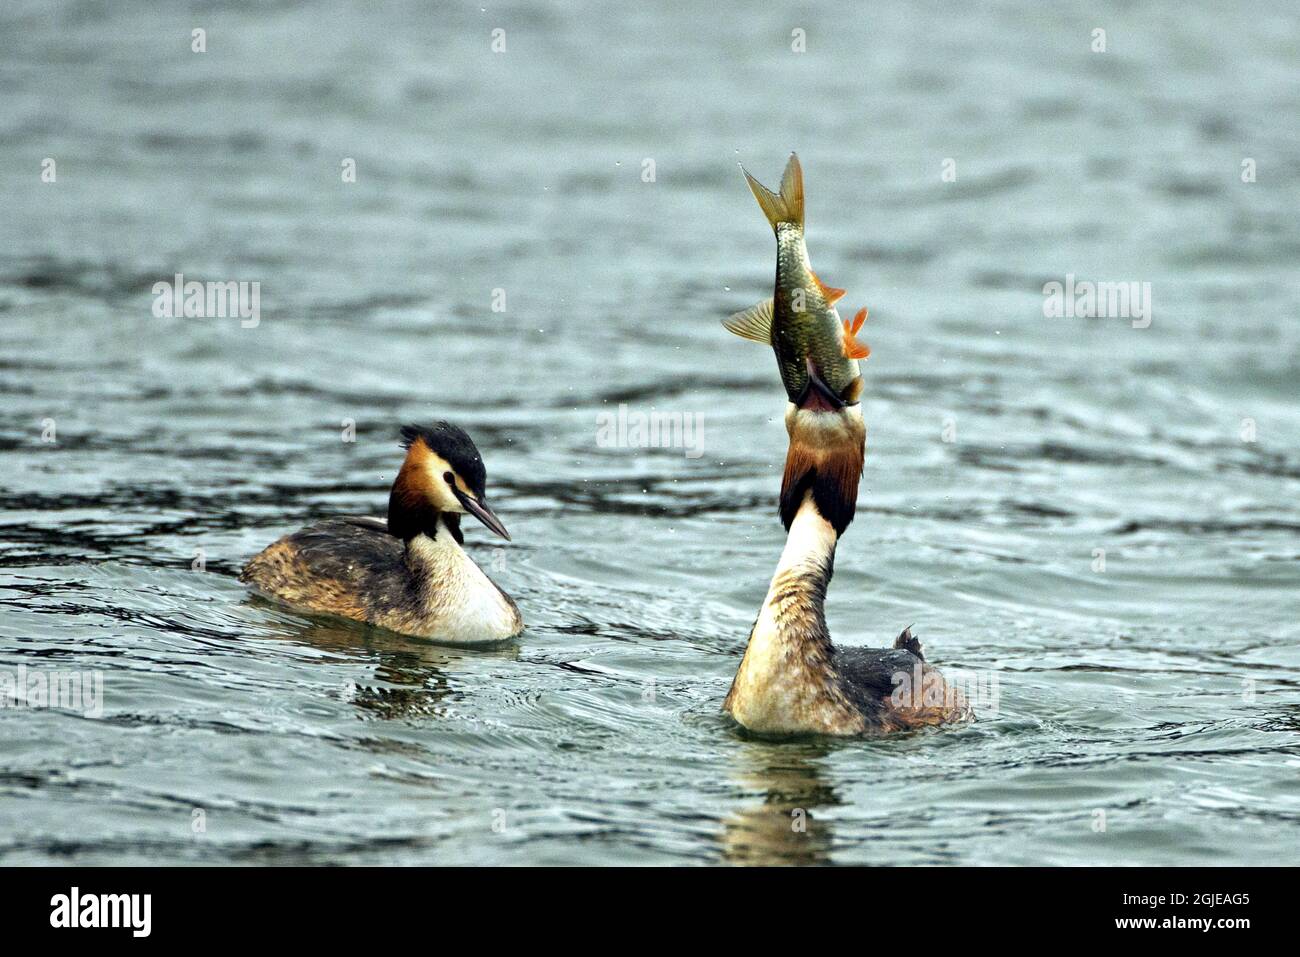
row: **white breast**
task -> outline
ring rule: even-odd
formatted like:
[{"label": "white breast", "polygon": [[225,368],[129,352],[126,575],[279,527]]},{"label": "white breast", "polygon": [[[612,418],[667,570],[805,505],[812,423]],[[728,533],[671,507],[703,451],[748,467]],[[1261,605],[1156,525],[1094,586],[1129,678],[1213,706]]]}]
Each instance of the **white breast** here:
[{"label": "white breast", "polygon": [[410,558],[429,578],[428,614],[431,636],[441,641],[466,644],[499,641],[512,637],[522,631],[523,623],[517,611],[488,577],[449,534],[441,530],[436,539],[420,534],[410,542]]}]

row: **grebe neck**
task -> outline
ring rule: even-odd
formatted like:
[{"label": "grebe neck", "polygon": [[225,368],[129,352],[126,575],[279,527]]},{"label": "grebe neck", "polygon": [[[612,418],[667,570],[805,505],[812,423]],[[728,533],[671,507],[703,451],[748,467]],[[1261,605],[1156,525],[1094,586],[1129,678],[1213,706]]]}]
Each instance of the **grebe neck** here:
[{"label": "grebe neck", "polygon": [[783,733],[858,721],[841,694],[833,662],[834,651],[824,620],[824,599],[831,576],[837,535],[831,524],[818,512],[810,491],[790,523],[787,541],[724,707],[740,723],[753,731]]},{"label": "grebe neck", "polygon": [[838,537],[833,527],[819,512],[810,492],[805,498],[790,526],[785,546],[773,576],[751,640],[810,652],[829,651],[831,644],[824,617],[825,594],[833,573],[834,554]]},{"label": "grebe neck", "polygon": [[434,513],[432,527],[405,540],[404,545],[405,562],[414,576],[419,579],[431,579],[435,584],[451,576],[463,573],[467,566],[479,567],[462,547],[463,538],[459,529],[459,516],[452,514]]}]

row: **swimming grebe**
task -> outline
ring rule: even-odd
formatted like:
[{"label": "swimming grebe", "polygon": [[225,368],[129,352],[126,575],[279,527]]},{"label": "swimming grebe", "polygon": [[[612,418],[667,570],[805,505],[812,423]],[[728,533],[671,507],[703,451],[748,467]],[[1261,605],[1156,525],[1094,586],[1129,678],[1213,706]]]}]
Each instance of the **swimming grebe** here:
[{"label": "swimming grebe", "polygon": [[779,509],[789,536],[723,708],[743,727],[764,734],[814,733],[856,735],[958,721],[970,717],[963,698],[926,663],[920,643],[907,627],[889,649],[833,646],[823,610],[838,541],[853,518],[863,459],[865,432],[859,407],[845,407],[837,412],[813,411],[791,403],[785,418],[790,439]]},{"label": "swimming grebe", "polygon": [[505,527],[485,503],[485,468],[476,446],[463,430],[445,421],[426,427],[407,425],[401,429],[401,444],[408,452],[390,493],[387,519],[352,517],[326,520],[279,539],[248,562],[239,578],[262,592],[306,609],[334,614],[406,634],[456,644],[497,642],[516,636],[524,629],[516,603],[503,592],[464,551],[459,516],[470,513],[495,533],[509,540]]},{"label": "swimming grebe", "polygon": [[864,387],[857,361],[870,353],[855,337],[866,315],[862,309],[853,323],[841,322],[834,306],[844,291],[824,285],[811,269],[804,242],[803,176],[796,156],[791,156],[778,195],[745,174],[778,239],[778,256],[774,297],[724,323],[731,332],[773,347],[789,400],[785,416],[789,442],[780,497],[780,516],[789,536],[723,708],[744,728],[764,734],[813,733],[855,735],[957,721],[970,717],[965,702],[924,659],[920,643],[905,628],[890,649],[838,648],[831,643],[824,615],[824,598],[831,578],[836,544],[853,519],[865,452],[865,427],[858,401]]}]

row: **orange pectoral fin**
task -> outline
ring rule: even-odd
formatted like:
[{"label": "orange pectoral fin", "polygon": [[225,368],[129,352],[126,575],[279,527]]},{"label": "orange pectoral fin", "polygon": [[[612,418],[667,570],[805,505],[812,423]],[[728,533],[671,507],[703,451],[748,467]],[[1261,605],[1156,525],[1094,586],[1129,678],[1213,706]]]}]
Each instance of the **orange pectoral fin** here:
[{"label": "orange pectoral fin", "polygon": [[844,353],[847,359],[866,359],[870,354],[870,348],[850,336],[844,341]]},{"label": "orange pectoral fin", "polygon": [[851,322],[847,320],[842,320],[843,327],[842,336],[842,350],[845,357],[851,359],[865,359],[871,354],[868,346],[858,341],[855,337],[855,333],[860,329],[866,318],[866,310],[862,308]]}]

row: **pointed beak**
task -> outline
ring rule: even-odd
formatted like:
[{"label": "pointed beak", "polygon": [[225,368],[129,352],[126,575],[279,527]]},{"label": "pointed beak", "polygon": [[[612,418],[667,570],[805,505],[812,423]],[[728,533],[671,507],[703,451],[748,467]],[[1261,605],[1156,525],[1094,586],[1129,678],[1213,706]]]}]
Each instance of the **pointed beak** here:
[{"label": "pointed beak", "polygon": [[488,528],[498,535],[509,541],[510,536],[505,527],[496,515],[481,501],[463,492],[458,488],[453,487],[454,494],[467,511],[474,516]]},{"label": "pointed beak", "polygon": [[810,357],[806,359],[808,376],[808,382],[795,404],[800,410],[834,412],[843,408],[845,403],[821,378],[816,371],[813,361]]}]

